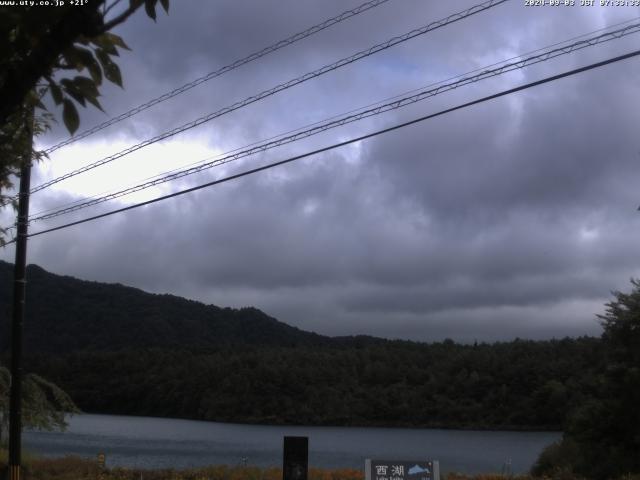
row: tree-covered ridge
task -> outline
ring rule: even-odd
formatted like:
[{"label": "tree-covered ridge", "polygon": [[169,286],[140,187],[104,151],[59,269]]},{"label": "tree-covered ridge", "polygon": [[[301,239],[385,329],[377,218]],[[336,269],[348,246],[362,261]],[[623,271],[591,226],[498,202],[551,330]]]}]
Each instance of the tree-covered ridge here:
[{"label": "tree-covered ridge", "polygon": [[[157,295],[121,285],[85,281],[66,276],[54,275],[35,265],[30,265],[27,270],[27,306],[24,327],[25,353],[63,353],[80,350],[117,350],[129,348],[152,347],[172,348],[185,347],[193,348],[237,344],[281,345],[294,344],[319,344],[329,341],[329,338],[295,328],[278,321],[255,308],[230,309],[207,305],[171,295]],[[13,270],[12,264],[0,261],[0,312],[10,312]],[[1,315],[0,320],[0,352],[8,348],[9,315]]]},{"label": "tree-covered ridge", "polygon": [[[51,380],[67,391],[82,410],[92,412],[163,416],[239,422],[335,425],[390,425],[477,428],[520,428],[561,429],[570,410],[583,403],[586,395],[593,390],[594,370],[601,363],[600,340],[590,338],[463,345],[448,341],[430,344],[384,340],[366,336],[330,338],[285,325],[254,308],[232,309],[206,305],[170,295],[154,295],[130,287],[86,281],[51,274],[36,266],[29,266],[25,330],[27,370]],[[0,261],[0,304],[5,312],[10,308],[12,265]],[[8,340],[7,315],[3,317],[0,344],[5,352]]]},{"label": "tree-covered ridge", "polygon": [[376,344],[323,346],[222,348],[206,352],[187,350],[133,350],[117,352],[80,352],[64,356],[32,358],[30,368],[51,379],[67,390],[82,409],[91,412],[161,416],[237,422],[332,425],[357,425],[535,429],[561,429],[568,412],[582,401],[591,381],[590,371],[599,361],[599,341],[589,338],[539,342],[523,341],[496,344],[461,345],[451,342],[424,344],[391,341]]}]

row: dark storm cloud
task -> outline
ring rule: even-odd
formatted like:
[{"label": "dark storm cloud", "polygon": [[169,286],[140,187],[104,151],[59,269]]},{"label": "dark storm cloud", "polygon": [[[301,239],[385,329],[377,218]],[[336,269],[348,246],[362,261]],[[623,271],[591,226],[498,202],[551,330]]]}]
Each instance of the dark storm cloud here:
[{"label": "dark storm cloud", "polygon": [[[321,2],[280,1],[277,5],[266,2],[217,2],[213,5],[203,6],[202,2],[182,2],[172,9],[169,16],[159,14],[157,26],[141,12],[116,30],[132,48],[134,52],[122,52],[120,63],[126,90],[107,84],[103,86],[104,96],[109,98],[106,116],[93,109],[82,110],[83,126],[96,124],[137,105],[220,68],[361,3],[357,1],[343,2],[335,1]],[[330,31],[302,41],[271,55],[198,87],[186,95],[169,101],[150,112],[141,114],[136,121],[124,122],[122,130],[127,131],[146,119],[153,119],[153,128],[157,132],[221,107],[276,84],[343,57],[386,38],[371,31],[357,28],[364,21],[357,18],[348,23],[335,25]],[[388,16],[391,6],[382,6],[380,10],[386,10],[388,18],[397,18],[393,23],[401,22],[402,15]],[[54,142],[64,136],[62,129],[58,129]],[[167,123],[163,121],[166,116],[171,117]],[[322,39],[321,45],[317,42],[319,35]]]},{"label": "dark storm cloud", "polygon": [[[106,83],[102,88],[109,101],[105,106],[107,115],[90,108],[82,111],[83,127],[96,124],[219,68],[361,3],[357,1],[303,2],[289,0],[276,5],[265,2],[216,2],[215,8],[204,8],[200,2],[184,2],[167,17],[159,14],[157,26],[141,13],[116,30],[132,46],[133,52],[123,52],[120,61],[126,90]],[[471,6],[468,2],[454,2],[450,5],[425,3],[412,0],[400,6],[391,2],[298,43],[197,87],[185,95],[172,99],[105,132],[106,136],[121,133],[145,133],[143,125],[152,129],[147,135],[153,135],[288,80],[400,34]],[[339,96],[341,91],[350,91],[349,96],[358,95],[367,101],[371,99],[378,77],[349,66],[331,76],[324,86],[314,87],[315,97],[319,99],[318,92]],[[413,65],[417,58],[436,58],[436,53],[447,55],[437,38],[446,36],[445,30],[433,32],[437,39],[428,43],[418,39],[418,46],[404,45],[380,56]],[[50,138],[51,143],[66,135],[61,125]],[[365,87],[361,95],[350,88],[355,81]],[[481,13],[478,19],[464,20],[473,28],[485,15]],[[466,38],[461,35],[460,42],[454,42],[451,48],[460,47]]]},{"label": "dark storm cloud", "polygon": [[[538,338],[598,332],[594,316],[613,288],[626,289],[629,277],[639,274],[637,194],[640,160],[637,132],[640,89],[638,61],[630,61],[468,109],[278,169],[128,213],[33,239],[29,260],[55,272],[95,280],[125,283],[157,292],[170,292],[221,305],[255,305],[291,324],[329,334],[362,333],[424,340],[451,337],[470,341],[524,337]],[[584,9],[525,9],[519,2],[512,3],[461,22],[238,112],[179,137],[220,149],[231,148],[529,50],[622,20],[621,11],[595,15]],[[127,90],[106,89],[110,112],[117,113],[359,3],[355,2],[216,2],[216,9],[186,1],[154,25],[142,15],[119,31],[135,51],[121,58]],[[473,2],[394,2],[198,88],[192,92],[142,114],[100,139],[132,138],[140,140],[397,34],[470,6]],[[279,159],[430,112],[624,51],[617,43],[447,94],[412,108],[224,168],[227,173]],[[68,200],[70,193],[42,192],[37,208]],[[223,174],[217,170],[179,183],[183,188]],[[82,122],[99,121],[96,112],[87,111]]]}]

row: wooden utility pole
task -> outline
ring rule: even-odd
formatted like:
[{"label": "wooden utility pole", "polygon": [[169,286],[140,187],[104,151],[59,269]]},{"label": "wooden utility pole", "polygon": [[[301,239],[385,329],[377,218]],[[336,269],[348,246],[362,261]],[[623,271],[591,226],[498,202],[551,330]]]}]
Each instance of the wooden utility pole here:
[{"label": "wooden utility pole", "polygon": [[11,331],[11,376],[9,426],[9,480],[21,480],[21,437],[22,423],[21,419],[22,403],[22,335],[25,305],[26,273],[26,262],[28,227],[30,181],[32,157],[33,135],[33,109],[26,116],[25,135],[27,135],[26,150],[23,155],[20,178],[17,224],[16,248],[15,255],[13,303]]}]

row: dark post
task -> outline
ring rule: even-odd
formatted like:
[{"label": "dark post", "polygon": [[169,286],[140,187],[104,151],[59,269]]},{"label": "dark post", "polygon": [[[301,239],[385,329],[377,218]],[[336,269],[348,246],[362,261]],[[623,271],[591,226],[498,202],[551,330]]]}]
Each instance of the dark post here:
[{"label": "dark post", "polygon": [[283,468],[283,480],[307,480],[308,472],[308,437],[302,437],[284,436]]},{"label": "dark post", "polygon": [[20,480],[21,474],[21,432],[22,424],[21,420],[22,370],[22,335],[25,301],[26,273],[26,253],[28,229],[29,196],[30,184],[33,123],[33,115],[27,115],[25,130],[28,136],[27,149],[24,156],[20,173],[20,184],[17,223],[17,230],[14,275],[13,310],[11,333],[11,378],[9,424],[9,470],[10,480]]}]

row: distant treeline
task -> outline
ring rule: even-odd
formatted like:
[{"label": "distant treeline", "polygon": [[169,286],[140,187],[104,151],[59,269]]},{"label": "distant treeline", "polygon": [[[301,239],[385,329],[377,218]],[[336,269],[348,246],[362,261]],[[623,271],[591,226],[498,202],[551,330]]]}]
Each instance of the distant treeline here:
[{"label": "distant treeline", "polygon": [[[333,338],[297,329],[253,308],[233,309],[207,305],[175,296],[152,294],[121,285],[92,282],[52,274],[35,265],[28,266],[26,318],[24,324],[24,358],[27,370],[42,375],[65,389],[85,412],[163,416],[237,422],[333,425],[372,425],[474,428],[561,429],[570,410],[584,402],[594,388],[597,369],[602,361],[601,340],[590,338],[463,345],[448,341],[430,344],[383,340],[365,336]],[[10,312],[12,266],[0,260],[0,311]],[[0,361],[8,362],[9,315],[0,315]]]},{"label": "distant treeline", "polygon": [[208,350],[170,349],[127,349],[115,352],[84,351],[61,355],[31,355],[28,361],[29,370],[39,373],[64,388],[84,411],[91,412],[185,418],[233,422],[324,425],[398,426],[505,429],[561,429],[569,411],[584,401],[595,383],[594,369],[600,364],[600,340],[592,338],[463,345],[450,341],[428,344],[355,338],[328,346],[266,347],[248,346],[212,348]]}]

